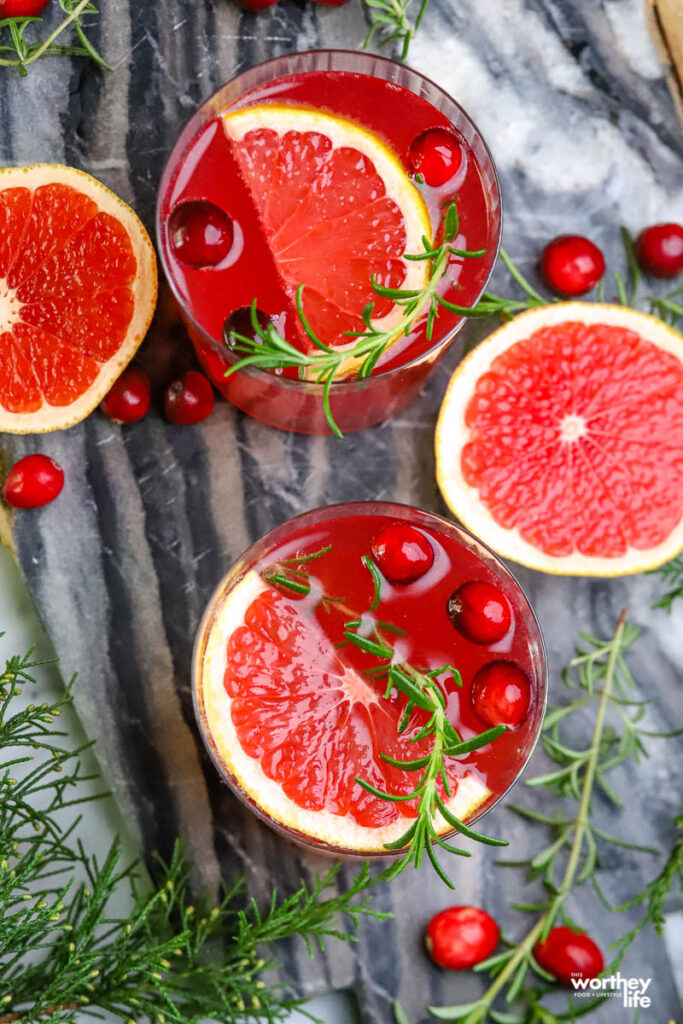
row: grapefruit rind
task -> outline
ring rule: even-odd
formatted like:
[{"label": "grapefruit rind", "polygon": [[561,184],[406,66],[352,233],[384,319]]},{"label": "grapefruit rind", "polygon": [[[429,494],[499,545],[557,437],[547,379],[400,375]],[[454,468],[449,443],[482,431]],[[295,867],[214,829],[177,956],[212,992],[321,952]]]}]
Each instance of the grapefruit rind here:
[{"label": "grapefruit rind", "polygon": [[[199,643],[195,655],[195,679],[198,714],[205,740],[214,759],[227,777],[232,776],[242,794],[276,824],[333,847],[365,854],[385,852],[384,845],[397,839],[405,832],[411,820],[403,817],[389,825],[377,828],[363,827],[347,817],[326,811],[313,811],[301,807],[286,795],[279,784],[265,774],[259,761],[246,754],[241,745],[231,717],[231,700],[224,687],[227,645],[232,633],[243,624],[247,608],[267,587],[260,575],[252,569],[235,586],[210,606],[200,632],[206,639]],[[447,805],[451,812],[461,820],[467,820],[491,795],[490,790],[472,773],[459,778],[456,792]],[[452,827],[439,815],[434,824],[441,835],[452,831]],[[359,679],[359,688],[365,688],[365,680]]]},{"label": "grapefruit rind", "polygon": [[40,186],[55,183],[70,186],[90,198],[102,212],[108,213],[121,222],[130,238],[138,269],[137,276],[131,287],[135,302],[135,309],[125,340],[111,359],[101,365],[97,377],[84,393],[70,405],[57,407],[44,402],[39,410],[25,413],[12,413],[0,406],[0,432],[17,433],[42,433],[67,428],[81,421],[96,408],[133,357],[147,332],[155,310],[158,289],[156,255],[147,231],[136,213],[112,191],[86,172],[65,165],[47,164],[36,164],[22,167],[0,168],[0,191],[14,187],[22,187],[34,190]]},{"label": "grapefruit rind", "polygon": [[509,529],[498,524],[479,496],[478,490],[465,481],[461,466],[461,453],[470,436],[464,417],[478,381],[498,356],[539,329],[572,321],[587,324],[606,324],[637,332],[641,337],[673,355],[683,363],[683,336],[657,317],[624,306],[593,302],[563,302],[526,311],[488,336],[459,364],[452,376],[441,406],[435,434],[436,472],[438,486],[448,507],[460,522],[501,556],[533,569],[556,575],[610,577],[640,573],[657,567],[679,554],[683,546],[683,518],[664,542],[648,549],[630,548],[624,556],[599,558],[577,552],[561,557],[548,555],[522,538],[517,529]]},{"label": "grapefruit rind", "polygon": [[[306,132],[318,132],[330,138],[333,148],[348,147],[358,150],[369,159],[384,182],[387,197],[393,200],[402,212],[406,235],[406,253],[418,253],[423,251],[422,236],[430,238],[432,233],[430,218],[424,199],[412,182],[398,157],[389,146],[371,132],[351,120],[309,108],[280,104],[263,104],[243,108],[222,114],[224,131],[232,141],[239,141],[249,132],[255,129],[270,129],[281,135],[289,131]],[[428,261],[403,260],[407,272],[401,288],[407,290],[423,290],[427,283],[429,274]],[[401,320],[404,314],[403,307],[396,305],[387,315],[371,321],[378,331],[388,331]],[[341,378],[348,376],[358,369],[363,360],[349,357],[342,362],[335,376]],[[318,375],[309,368],[304,368],[304,379],[314,379]],[[356,342],[351,340],[348,345],[337,346],[337,351],[351,349]],[[383,356],[402,335],[400,330],[391,341]],[[303,298],[305,312],[305,290]]]}]

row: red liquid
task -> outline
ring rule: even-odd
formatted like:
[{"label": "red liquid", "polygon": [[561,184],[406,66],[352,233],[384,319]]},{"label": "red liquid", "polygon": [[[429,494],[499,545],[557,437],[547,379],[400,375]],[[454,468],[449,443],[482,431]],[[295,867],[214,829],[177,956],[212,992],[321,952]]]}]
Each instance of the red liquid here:
[{"label": "red liquid", "polygon": [[[362,671],[380,664],[377,658],[344,641],[345,623],[368,613],[373,599],[373,581],[361,558],[371,554],[373,539],[397,518],[391,515],[355,514],[294,526],[285,539],[266,550],[250,568],[267,574],[274,566],[331,545],[331,551],[304,565],[312,583],[311,596],[302,596],[277,586],[283,598],[274,597],[274,607],[284,610],[283,630],[287,630],[293,606],[305,623],[310,615],[327,639],[310,654],[308,679],[321,679],[318,698],[287,706],[285,738],[279,746],[282,710],[259,678],[288,671],[286,654],[266,653],[247,663],[239,659],[239,650],[260,646],[258,627],[248,627],[227,646],[238,667],[228,668],[224,681],[227,693],[246,695],[246,704],[231,716],[244,745],[250,745],[251,756],[259,757],[267,775],[282,783],[286,793],[301,808],[348,815],[355,822],[370,829],[393,823],[400,815],[414,814],[414,809],[368,796],[357,784],[344,798],[329,798],[342,771],[330,737],[339,728],[323,715],[312,724],[305,719],[330,697],[325,680],[331,658],[337,657],[362,677],[378,698],[351,713],[367,724],[355,730],[354,743],[363,735],[368,746],[367,763],[373,762],[398,731],[392,721],[390,737],[385,722],[375,730],[387,702],[397,723],[406,699],[396,692],[385,701],[386,678],[373,678]],[[530,680],[530,707],[520,723],[486,746],[448,762],[450,779],[471,775],[492,792],[473,817],[499,798],[518,776],[530,752],[540,726],[544,701],[544,667],[538,628],[529,607],[514,580],[477,552],[477,542],[462,543],[455,530],[444,532],[410,516],[407,509],[399,517],[418,528],[434,550],[434,564],[418,581],[398,587],[384,581],[374,619],[393,624],[404,636],[382,632],[382,640],[396,649],[398,660],[424,671],[450,665],[460,670],[463,685],[459,689],[449,672],[438,677],[447,701],[447,716],[463,740],[485,731],[490,725],[475,713],[471,699],[472,682],[479,668],[501,658],[518,666]],[[507,636],[491,647],[466,640],[452,625],[447,610],[449,597],[458,586],[473,579],[495,584],[505,594],[513,615]],[[404,781],[393,779],[400,792],[411,791],[420,776],[412,771]],[[413,744],[411,756],[422,756],[432,747],[430,741]],[[344,598],[344,605],[319,601],[322,594]],[[424,723],[424,712],[416,711],[410,724],[417,728]],[[311,752],[315,765],[300,765]],[[313,729],[309,740],[302,738],[308,727]]]},{"label": "red liquid", "polygon": [[[223,379],[229,364],[222,338],[224,322],[232,312],[257,300],[259,308],[272,317],[281,333],[301,348],[299,323],[290,290],[283,287],[251,197],[239,173],[230,141],[224,133],[219,115],[208,121],[178,159],[160,202],[161,242],[172,283],[193,320],[203,329],[204,335],[189,325],[200,357],[219,388],[240,407],[276,425],[313,432],[326,429],[319,410],[289,393],[282,396],[282,409],[275,390],[267,399],[244,383]],[[423,98],[391,82],[358,73],[325,70],[307,72],[280,78],[244,94],[229,110],[271,101],[322,110],[349,118],[372,131],[391,147],[409,172],[409,149],[416,138],[430,128],[452,128],[447,117]],[[473,305],[484,286],[496,254],[498,224],[490,209],[491,198],[471,148],[460,135],[464,160],[452,182],[439,188],[419,186],[430,213],[433,239],[442,238],[443,205],[450,199],[457,199],[461,227],[456,246],[465,249],[487,249],[486,256],[474,259],[453,258],[439,291],[456,304]],[[168,218],[181,202],[207,200],[229,215],[235,228],[235,240],[229,256],[217,266],[194,268],[176,258],[168,236]],[[369,419],[367,393],[348,411],[340,405],[341,429],[355,429],[393,413],[402,390],[411,398],[432,364],[429,358],[417,374],[409,370],[400,382],[391,383],[369,403],[381,414]],[[400,368],[421,357],[455,328],[460,318],[441,309],[431,341],[426,338],[426,316],[407,339],[395,343],[374,372],[379,373]],[[285,370],[283,376],[296,378],[296,370]]]}]

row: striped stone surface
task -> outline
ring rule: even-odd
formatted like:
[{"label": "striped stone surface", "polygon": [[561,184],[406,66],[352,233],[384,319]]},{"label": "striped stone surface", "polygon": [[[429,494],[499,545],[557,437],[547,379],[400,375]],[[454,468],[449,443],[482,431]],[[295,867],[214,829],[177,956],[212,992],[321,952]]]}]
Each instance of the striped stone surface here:
[{"label": "striped stone surface", "polygon": [[[77,428],[50,437],[1,438],[8,460],[37,449],[53,455],[65,468],[67,487],[57,503],[39,512],[17,516],[11,532],[18,559],[66,674],[78,669],[77,706],[114,791],[147,850],[167,849],[173,835],[182,830],[206,885],[244,873],[257,900],[275,885],[284,893],[326,864],[290,846],[251,817],[219,782],[195,735],[189,680],[193,636],[204,604],[223,573],[250,542],[292,515],[323,503],[361,498],[396,499],[443,512],[434,480],[432,437],[439,400],[459,352],[453,349],[422,397],[396,420],[342,441],[287,435],[260,425],[221,402],[211,419],[197,429],[174,428],[157,413],[125,431],[96,414]],[[680,128],[638,0],[433,0],[410,60],[462,102],[481,127],[501,171],[506,216],[505,245],[533,274],[533,260],[546,238],[571,230],[590,232],[619,266],[617,225],[683,218]],[[93,36],[115,69],[107,76],[83,62],[42,61],[25,80],[0,70],[0,154],[3,163],[68,162],[91,172],[132,203],[151,227],[156,189],[166,156],[181,126],[204,97],[242,68],[284,52],[318,46],[356,47],[367,28],[359,0],[333,10],[288,0],[258,17],[242,13],[232,0],[105,0]],[[377,893],[376,907],[396,913],[388,923],[363,922],[355,947],[337,944],[311,961],[299,942],[283,951],[283,974],[300,993],[350,986],[358,991],[366,1024],[388,1024],[391,1000],[399,995],[415,1021],[427,1005],[473,998],[482,984],[473,975],[449,976],[430,968],[420,949],[422,925],[452,898],[426,868]],[[658,583],[651,576],[600,582],[556,579],[520,570],[546,632],[554,691],[580,628],[609,634],[623,605],[646,631],[632,659],[654,730],[675,724],[683,651],[683,617],[649,610]],[[618,814],[597,798],[606,828],[636,840],[668,845],[679,775],[671,746],[653,740],[651,759],[620,775],[627,808]],[[493,852],[481,848],[455,866],[459,902],[486,903],[513,936],[524,926],[509,904],[534,894],[514,871],[495,869]],[[678,1007],[670,971],[659,944],[642,939],[623,971],[653,978],[654,1010],[643,1019],[668,1020]],[[160,381],[183,360],[184,334],[164,293],[147,357]],[[655,862],[625,850],[604,853],[606,893],[616,902],[629,898],[655,871]],[[625,919],[607,916],[587,890],[571,904],[574,916],[606,944],[626,928]],[[515,859],[539,847],[540,839],[503,807],[486,819],[492,833],[509,837]],[[627,1011],[610,1004],[593,1019],[612,1022],[631,1019]],[[357,868],[346,864],[338,879],[345,886]]]}]

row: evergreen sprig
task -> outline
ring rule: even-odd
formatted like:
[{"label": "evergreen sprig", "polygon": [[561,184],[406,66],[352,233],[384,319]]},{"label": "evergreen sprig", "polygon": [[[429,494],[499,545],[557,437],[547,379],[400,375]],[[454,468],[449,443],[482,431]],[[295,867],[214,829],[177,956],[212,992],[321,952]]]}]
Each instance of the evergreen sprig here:
[{"label": "evergreen sprig", "polygon": [[377,37],[380,46],[387,46],[397,43],[400,50],[400,60],[406,60],[410,45],[418,30],[429,5],[429,0],[421,0],[417,15],[413,21],[409,15],[409,9],[412,5],[412,0],[365,0],[368,10],[371,27],[365,38],[363,45],[367,49]]},{"label": "evergreen sprig", "polygon": [[680,555],[669,562],[651,571],[651,574],[658,574],[668,589],[653,604],[654,609],[663,609],[671,613],[674,602],[683,597],[683,555]]},{"label": "evergreen sprig", "polygon": [[[605,777],[629,758],[637,761],[647,754],[642,737],[680,735],[645,731],[640,724],[647,704],[634,696],[634,682],[624,657],[640,633],[621,615],[612,639],[604,641],[590,634],[583,634],[584,643],[565,671],[564,682],[579,693],[567,704],[550,710],[544,724],[544,749],[557,768],[526,783],[577,803],[574,810],[548,814],[515,805],[511,809],[531,823],[538,823],[550,831],[549,843],[529,860],[498,863],[525,868],[530,880],[541,879],[546,897],[538,903],[515,903],[515,909],[534,916],[534,924],[517,943],[477,965],[475,970],[488,973],[492,981],[484,994],[470,1003],[444,1007],[430,1007],[430,1013],[439,1020],[478,1024],[488,1020],[501,1024],[556,1024],[577,1018],[601,1005],[599,997],[578,1007],[570,1000],[566,1011],[556,1012],[543,1003],[555,980],[534,960],[534,945],[545,939],[559,918],[570,927],[576,927],[564,907],[574,888],[590,881],[599,893],[596,875],[600,866],[600,846],[604,843],[652,854],[658,851],[622,840],[595,825],[594,798],[596,787],[618,807],[622,803]],[[648,921],[661,925],[662,902],[674,881],[681,878],[681,840],[664,869],[646,891],[616,911],[645,901],[648,910],[639,926],[613,945],[618,953],[613,968]],[[570,716],[590,709],[595,713],[589,746],[575,750],[559,732]],[[504,997],[504,1009],[496,1006],[498,998]],[[406,1024],[399,1009],[396,1020]]]},{"label": "evergreen sprig", "polygon": [[[18,707],[22,686],[35,684],[33,671],[40,663],[29,654],[8,659],[0,680],[0,1024],[74,1024],[81,1014],[107,1011],[126,1022],[148,1020],[163,1024],[192,1024],[208,1018],[228,1024],[257,1019],[280,1021],[300,1001],[288,998],[282,987],[262,981],[263,970],[274,965],[263,958],[264,947],[299,934],[308,944],[322,946],[326,938],[354,939],[338,920],[341,914],[353,928],[364,914],[384,918],[369,906],[369,890],[383,875],[371,877],[366,865],[344,894],[329,893],[337,868],[282,900],[275,891],[266,910],[241,895],[242,883],[224,889],[219,903],[191,902],[187,871],[180,842],[168,863],[157,859],[154,885],[143,884],[132,867],[122,867],[118,839],[101,861],[87,851],[79,836],[80,817],[72,810],[86,802],[79,789],[86,778],[78,750],[69,749],[54,724],[71,698],[72,683],[60,700]],[[125,916],[112,916],[111,901],[124,885],[129,890],[131,908]]]},{"label": "evergreen sprig", "polygon": [[452,245],[459,232],[459,220],[456,203],[451,201],[444,216],[444,242],[437,246],[425,236],[422,240],[423,250],[417,254],[405,254],[404,259],[411,261],[426,262],[430,265],[427,281],[422,289],[410,290],[385,287],[373,276],[372,287],[378,297],[391,299],[402,311],[401,319],[388,329],[380,329],[373,322],[375,302],[368,303],[362,313],[365,331],[349,335],[356,339],[345,348],[333,347],[318,337],[307,319],[304,308],[304,285],[299,286],[296,293],[297,312],[303,328],[313,347],[306,353],[282,337],[271,320],[264,326],[260,321],[256,298],[252,303],[251,314],[252,337],[230,329],[224,341],[230,349],[244,355],[227,371],[226,377],[250,366],[269,371],[297,368],[300,377],[323,385],[323,409],[331,430],[338,437],[343,436],[333,417],[330,402],[330,391],[333,381],[347,374],[350,363],[356,367],[351,374],[361,379],[369,377],[387,348],[401,335],[408,336],[418,320],[426,316],[426,337],[431,340],[435,322],[441,308],[463,315],[488,315],[488,310],[478,313],[473,309],[454,305],[439,294],[438,287],[447,270],[451,257],[476,258],[485,255],[485,250],[461,250]]},{"label": "evergreen sprig", "polygon": [[[44,18],[37,16],[12,17],[0,19],[0,67],[13,67],[23,76],[27,75],[29,66],[42,57],[53,56],[82,56],[90,58],[106,70],[112,70],[88,37],[81,20],[84,16],[98,13],[98,9],[91,0],[58,0],[65,18],[43,39],[31,42],[28,39],[34,26],[42,24]],[[75,44],[63,44],[58,41],[68,29],[73,29],[77,40]]]}]

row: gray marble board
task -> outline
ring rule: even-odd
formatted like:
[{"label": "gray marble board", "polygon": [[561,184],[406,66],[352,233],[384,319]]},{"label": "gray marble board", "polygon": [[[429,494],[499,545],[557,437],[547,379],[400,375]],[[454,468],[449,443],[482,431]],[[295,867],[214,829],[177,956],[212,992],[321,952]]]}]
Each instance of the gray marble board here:
[{"label": "gray marble board", "polygon": [[[223,401],[199,429],[175,428],[155,412],[133,428],[120,429],[98,413],[70,431],[44,437],[2,437],[7,460],[40,449],[60,460],[68,483],[58,502],[37,513],[17,515],[13,529],[14,550],[67,676],[78,668],[77,706],[112,786],[147,850],[166,849],[175,832],[184,831],[206,884],[243,872],[258,899],[275,884],[285,893],[322,864],[289,845],[249,815],[218,780],[201,747],[194,726],[189,680],[193,635],[205,602],[222,574],[249,543],[290,516],[319,504],[362,498],[395,499],[444,512],[434,479],[432,436],[440,398],[459,352],[453,349],[419,400],[391,423],[339,440],[283,434],[246,418]],[[433,0],[410,60],[454,95],[475,118],[492,148],[502,179],[506,246],[529,272],[545,239],[572,230],[589,233],[619,265],[618,225],[683,218],[683,140],[661,68],[647,32],[641,0]],[[280,53],[320,46],[357,47],[367,27],[359,0],[334,10],[287,0],[258,17],[243,13],[232,0],[105,0],[93,36],[115,69],[106,76],[85,62],[41,61],[25,80],[0,71],[0,157],[4,165],[47,161],[68,162],[91,172],[128,200],[151,228],[157,185],[167,155],[180,128],[202,99],[242,68]],[[426,1004],[472,999],[481,982],[433,970],[419,950],[423,923],[450,898],[427,866],[418,876],[409,872],[376,896],[376,906],[396,913],[389,923],[363,922],[356,947],[335,945],[311,962],[298,942],[284,950],[284,975],[299,992],[355,987],[366,1024],[390,1024],[390,1000],[399,995],[413,1020],[422,1018]],[[666,728],[680,718],[683,607],[670,618],[650,608],[657,582],[649,576],[603,581],[555,578],[519,570],[545,630],[551,665],[551,692],[559,693],[559,673],[582,627],[609,634],[623,605],[646,631],[632,659],[654,728]],[[620,815],[603,806],[605,827],[635,839],[669,844],[680,798],[673,748],[653,742],[651,759],[620,777],[628,808]],[[508,907],[522,892],[519,875],[494,868],[494,852],[480,849],[457,865],[458,901],[487,904],[512,934],[523,925]],[[159,382],[191,356],[169,297],[164,292],[146,358]],[[661,1023],[676,1015],[678,1002],[662,947],[644,938],[629,962],[652,978],[656,1002],[642,1020]],[[655,868],[642,855],[605,851],[605,889],[616,903],[639,889]],[[605,943],[625,929],[624,921],[606,916],[587,890],[571,906],[576,916]],[[540,839],[502,806],[487,818],[488,829],[511,838],[514,857],[523,857]],[[592,1018],[606,1023],[631,1020],[631,1013],[610,1003]],[[346,885],[356,866],[346,865],[338,883]]]}]

